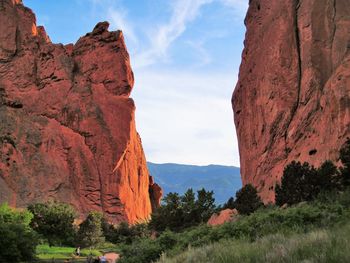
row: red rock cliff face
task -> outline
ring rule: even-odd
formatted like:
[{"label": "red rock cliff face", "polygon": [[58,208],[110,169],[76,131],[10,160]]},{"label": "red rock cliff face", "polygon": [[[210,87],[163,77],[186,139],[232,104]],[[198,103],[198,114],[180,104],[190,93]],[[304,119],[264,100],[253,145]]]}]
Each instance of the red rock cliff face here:
[{"label": "red rock cliff face", "polygon": [[82,216],[92,210],[103,211],[110,221],[117,222],[126,220],[132,223],[149,217],[152,207],[151,201],[158,203],[160,190],[150,180],[140,138],[135,129],[135,108],[133,100],[129,97],[134,81],[128,55],[121,31],[108,32],[108,23],[99,23],[92,32],[79,39],[75,45],[52,44],[43,27],[37,27],[34,14],[18,0],[1,0],[0,5],[0,169],[0,202],[8,201],[13,206],[23,207],[30,203],[54,199],[72,204]]},{"label": "red rock cliff face", "polygon": [[242,179],[244,184],[251,183],[258,188],[265,202],[274,201],[274,186],[281,178],[284,166],[293,160],[306,161],[316,166],[326,159],[338,161],[338,150],[350,132],[350,4],[348,0],[287,0],[283,1],[251,0],[245,22],[247,30],[238,83],[232,99],[240,150]]}]

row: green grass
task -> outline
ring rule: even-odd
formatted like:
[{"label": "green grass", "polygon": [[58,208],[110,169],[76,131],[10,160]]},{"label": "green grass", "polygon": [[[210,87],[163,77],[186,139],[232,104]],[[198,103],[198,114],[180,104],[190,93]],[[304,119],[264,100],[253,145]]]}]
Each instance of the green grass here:
[{"label": "green grass", "polygon": [[[74,258],[77,258],[74,256],[75,248],[71,247],[50,247],[47,245],[39,245],[37,248],[36,253],[37,257],[41,260],[49,260],[53,259],[62,260]],[[99,256],[102,254],[99,250],[93,249],[92,250],[88,249],[82,249],[81,252],[81,257],[79,258],[86,258],[90,253],[94,256]]]},{"label": "green grass", "polygon": [[317,230],[304,234],[298,234],[289,236],[282,234],[269,235],[252,242],[245,240],[222,240],[212,244],[197,248],[188,248],[187,251],[172,258],[162,254],[162,256],[158,263],[193,263],[191,262],[213,263],[248,262],[252,263],[265,262],[273,263],[282,262],[288,263],[301,262],[333,263],[349,262],[350,258],[350,223],[338,228],[330,230]]}]

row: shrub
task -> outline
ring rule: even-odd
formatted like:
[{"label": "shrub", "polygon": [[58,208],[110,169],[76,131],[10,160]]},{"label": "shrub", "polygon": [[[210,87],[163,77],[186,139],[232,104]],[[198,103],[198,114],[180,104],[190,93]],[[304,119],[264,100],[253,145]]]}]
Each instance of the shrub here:
[{"label": "shrub", "polygon": [[33,260],[35,256],[35,249],[38,243],[38,239],[36,234],[29,226],[30,222],[33,217],[31,213],[26,210],[22,211],[18,211],[14,209],[11,209],[8,205],[4,204],[0,206],[0,262],[19,262],[23,261],[27,262]]},{"label": "shrub", "polygon": [[162,248],[160,247],[159,243],[153,240],[149,239],[140,239],[135,242],[130,246],[124,247],[122,250],[122,256],[118,262],[119,263],[143,263],[152,262],[159,258],[162,252]]},{"label": "shrub", "polygon": [[259,207],[263,206],[263,204],[259,196],[258,195],[256,188],[251,185],[252,184],[247,184],[241,189],[236,193],[236,199],[234,203],[234,206],[240,214],[243,214],[248,215],[252,213],[258,209]]}]

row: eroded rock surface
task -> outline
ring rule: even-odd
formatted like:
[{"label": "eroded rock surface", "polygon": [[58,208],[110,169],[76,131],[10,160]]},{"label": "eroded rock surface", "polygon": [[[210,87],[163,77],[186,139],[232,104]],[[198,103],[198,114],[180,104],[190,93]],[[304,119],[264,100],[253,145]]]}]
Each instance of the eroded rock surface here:
[{"label": "eroded rock surface", "polygon": [[274,201],[274,185],[280,180],[284,166],[293,160],[305,161],[317,166],[326,159],[338,162],[338,150],[350,133],[350,5],[348,0],[331,0],[327,1],[311,0],[287,0],[283,1],[251,0],[245,22],[247,31],[238,82],[232,100],[240,151],[243,184],[251,183],[258,188],[265,202]]},{"label": "eroded rock surface", "polygon": [[140,138],[135,129],[135,108],[133,100],[129,98],[134,82],[128,54],[121,31],[109,32],[107,22],[99,23],[92,32],[79,39],[75,45],[52,44],[43,27],[36,26],[35,14],[18,0],[0,0],[0,172],[0,202],[6,201],[13,206],[22,207],[30,203],[54,199],[72,204],[82,216],[92,210],[103,211],[111,222],[127,221],[132,223],[148,218],[152,209],[151,200],[157,200],[158,196],[150,196],[150,188],[154,187],[154,183],[150,184],[150,180]]},{"label": "eroded rock surface", "polygon": [[207,223],[208,225],[213,226],[221,225],[228,222],[233,222],[237,220],[238,218],[238,211],[235,209],[224,209],[226,210],[222,210],[217,214],[213,214],[210,218]]}]

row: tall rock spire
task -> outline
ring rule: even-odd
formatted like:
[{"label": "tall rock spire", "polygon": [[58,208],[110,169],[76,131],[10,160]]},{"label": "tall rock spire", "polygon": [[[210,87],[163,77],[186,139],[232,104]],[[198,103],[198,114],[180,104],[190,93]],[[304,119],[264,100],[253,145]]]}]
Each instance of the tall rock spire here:
[{"label": "tall rock spire", "polygon": [[321,1],[317,0],[289,0],[283,1],[251,0],[245,22],[247,30],[239,78],[232,100],[240,152],[243,184],[251,183],[257,187],[266,202],[273,201],[275,184],[280,180],[285,166],[293,160],[306,161],[316,166],[328,159],[338,162],[338,150],[350,134],[350,30],[350,6],[348,0]]},{"label": "tall rock spire", "polygon": [[113,32],[108,31],[108,22],[99,23],[92,32],[80,38],[76,45],[52,44],[43,27],[37,27],[35,16],[31,10],[23,6],[20,1],[0,0],[0,168],[0,202],[8,201],[13,206],[23,207],[30,203],[53,199],[72,204],[82,216],[93,210],[102,211],[111,222],[127,221],[132,223],[148,218],[152,210],[152,202],[158,203],[159,193],[154,193],[154,183],[150,181],[145,158],[140,139],[135,127],[135,108],[133,100],[129,97],[134,83],[134,77],[130,65],[130,60],[121,31]]}]

